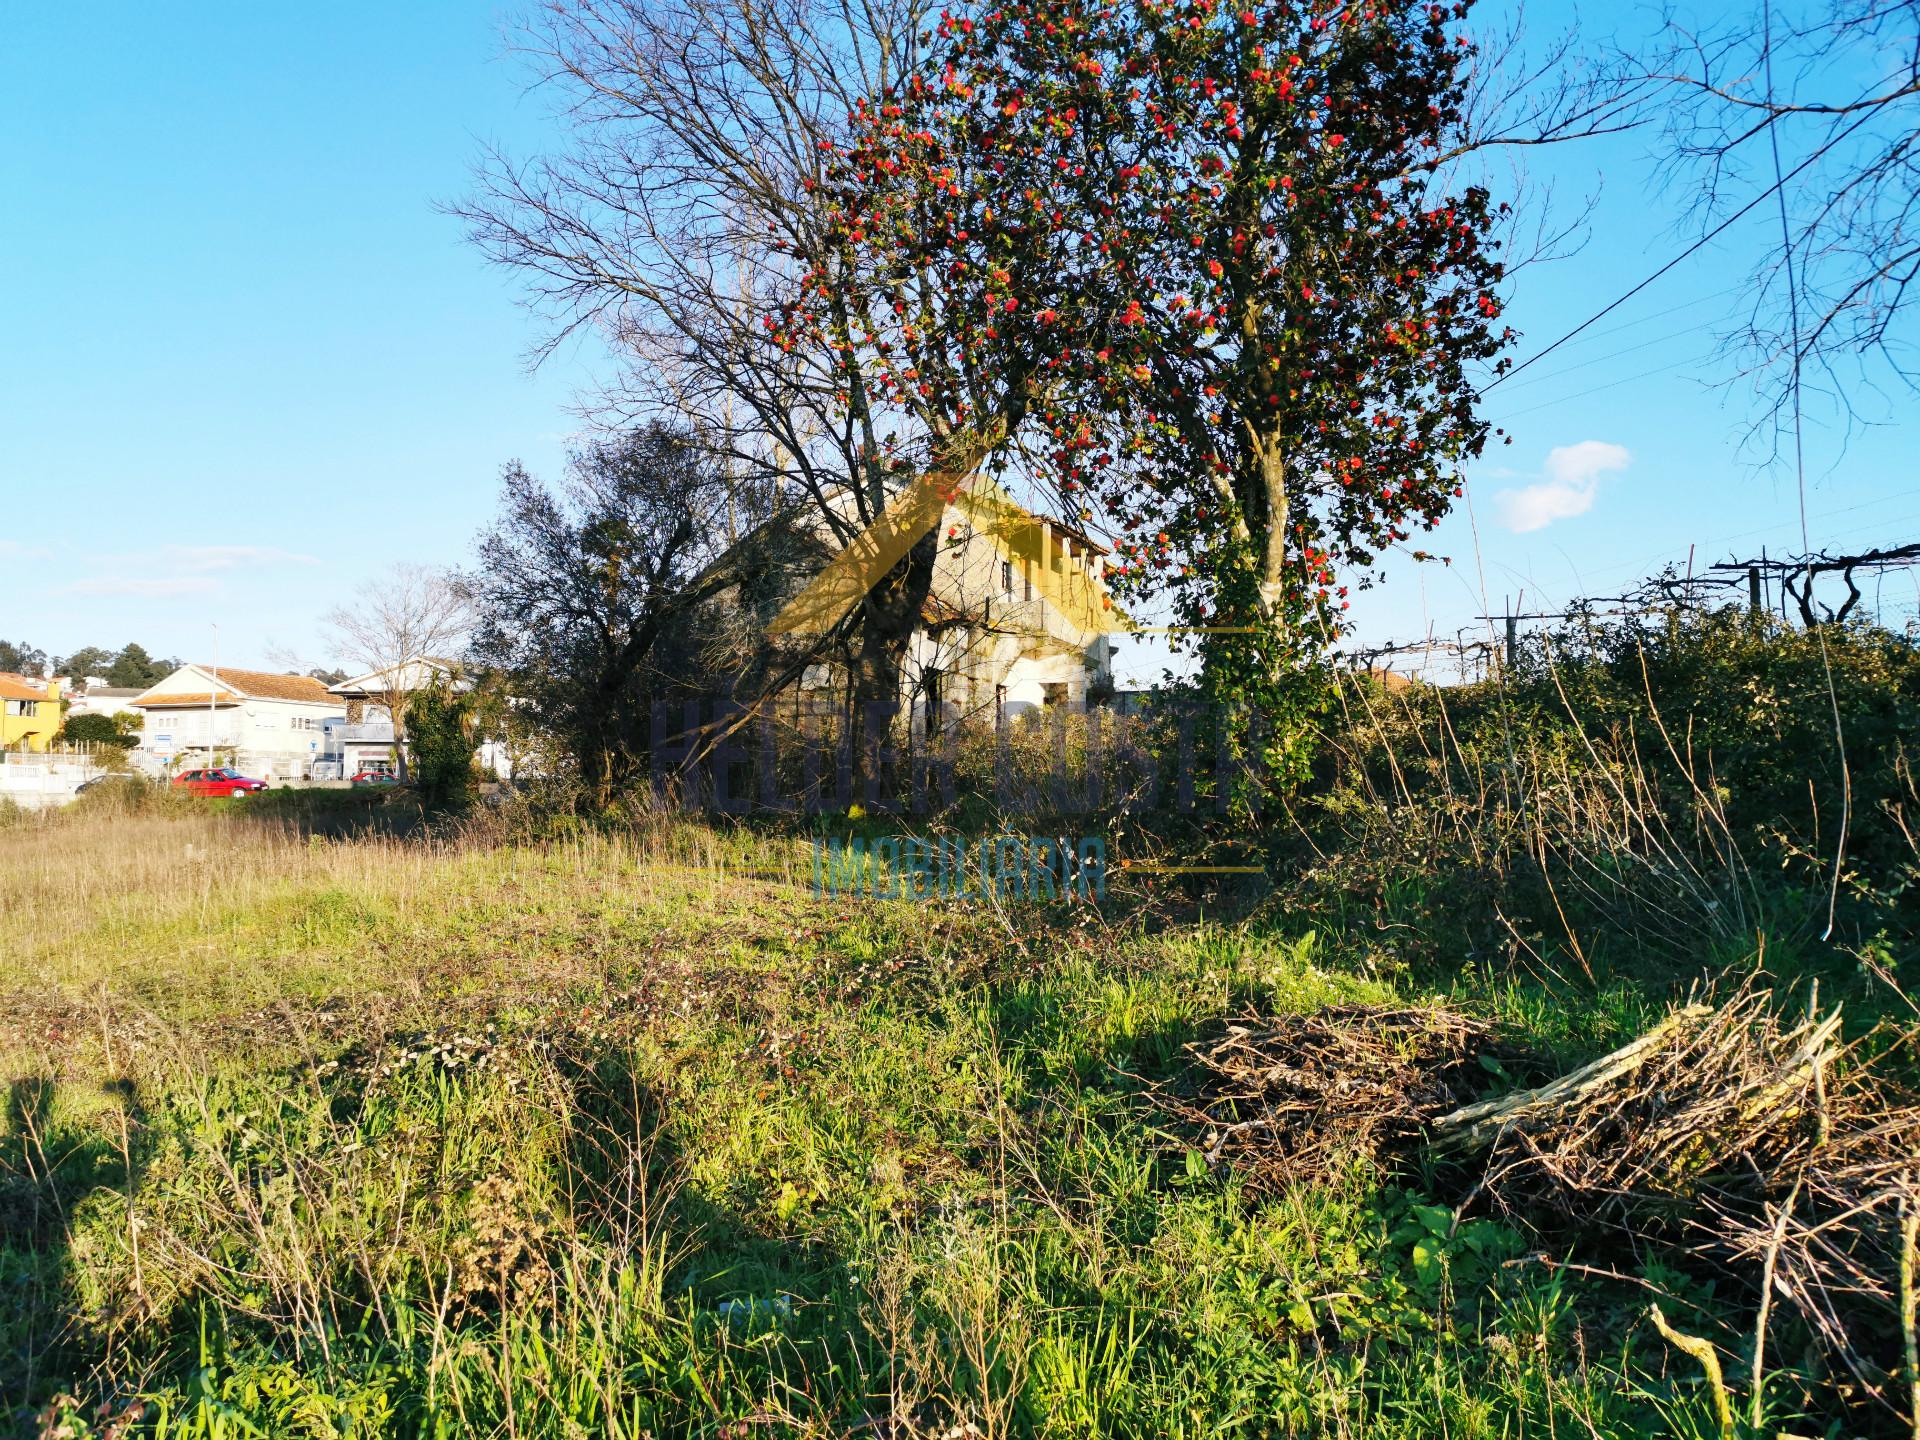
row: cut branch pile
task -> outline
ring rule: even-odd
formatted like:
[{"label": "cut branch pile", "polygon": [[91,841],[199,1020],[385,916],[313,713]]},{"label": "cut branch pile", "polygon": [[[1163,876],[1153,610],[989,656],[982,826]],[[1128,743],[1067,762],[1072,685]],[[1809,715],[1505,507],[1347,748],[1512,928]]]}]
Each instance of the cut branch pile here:
[{"label": "cut branch pile", "polygon": [[1429,1120],[1482,1090],[1489,1077],[1478,1060],[1493,1044],[1489,1025],[1442,1006],[1395,1009],[1341,1005],[1311,1015],[1243,1016],[1227,1022],[1219,1035],[1189,1045],[1198,1085],[1188,1091],[1162,1090],[1160,1107],[1199,1136],[1209,1165],[1227,1161],[1261,1190],[1325,1178],[1356,1156],[1384,1160],[1421,1146]]},{"label": "cut branch pile", "polygon": [[1486,1155],[1479,1186],[1499,1210],[1531,1227],[1610,1231],[1635,1244],[1660,1235],[1744,1278],[1757,1295],[1770,1289],[1772,1314],[1797,1316],[1832,1365],[1852,1376],[1851,1397],[1901,1412],[1913,1401],[1912,1230],[1906,1218],[1920,1212],[1920,1106],[1867,1059],[1875,1037],[1843,1047],[1839,1007],[1788,1026],[1779,1021],[1769,993],[1748,987],[1718,1007],[1687,1006],[1631,1044],[1547,1086],[1456,1110],[1432,1122],[1434,1153]]},{"label": "cut branch pile", "polygon": [[1420,1151],[1467,1176],[1464,1205],[1480,1197],[1523,1229],[1562,1238],[1582,1233],[1636,1246],[1663,1241],[1744,1280],[1778,1320],[1796,1316],[1835,1370],[1849,1375],[1848,1395],[1898,1412],[1920,1399],[1915,1320],[1920,1261],[1920,1104],[1867,1056],[1883,1048],[1875,1035],[1843,1046],[1839,1008],[1783,1024],[1768,993],[1748,986],[1717,1006],[1686,1005],[1628,1045],[1540,1087],[1466,1104],[1488,1078],[1477,1061],[1498,1046],[1490,1027],[1444,1008],[1387,1011],[1350,1007],[1309,1016],[1235,1020],[1216,1039],[1191,1046],[1201,1087],[1198,1097],[1162,1097],[1161,1104],[1203,1136],[1209,1161],[1225,1160],[1267,1190],[1325,1177],[1347,1155],[1385,1159]]},{"label": "cut branch pile", "polygon": [[1754,1275],[1770,1274],[1776,1306],[1784,1303],[1806,1323],[1822,1350],[1850,1372],[1864,1399],[1920,1416],[1920,1353],[1916,1353],[1916,1271],[1920,1269],[1920,1107],[1883,1080],[1869,1063],[1849,1071],[1842,1056],[1843,1075],[1825,1101],[1822,1130],[1798,1164],[1774,1175],[1760,1197],[1721,1186],[1703,1196],[1705,1246]]},{"label": "cut branch pile", "polygon": [[1838,1055],[1839,1010],[1782,1031],[1765,992],[1746,989],[1721,1006],[1687,1005],[1629,1044],[1545,1086],[1454,1110],[1432,1121],[1432,1149],[1441,1155],[1487,1152],[1485,1189],[1496,1204],[1514,1213],[1539,1214],[1543,1205],[1592,1223],[1624,1205],[1643,1226],[1662,1200],[1690,1202],[1703,1191],[1728,1184],[1765,1189],[1770,1176],[1792,1173],[1831,1125],[1825,1081]]}]

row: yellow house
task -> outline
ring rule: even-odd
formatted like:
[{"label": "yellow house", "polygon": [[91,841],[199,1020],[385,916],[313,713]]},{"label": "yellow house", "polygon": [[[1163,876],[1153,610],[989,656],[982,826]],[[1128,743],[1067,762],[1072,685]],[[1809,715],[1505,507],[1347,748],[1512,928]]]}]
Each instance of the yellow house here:
[{"label": "yellow house", "polygon": [[36,684],[16,675],[0,675],[0,749],[25,749],[42,753],[49,749],[62,725],[62,708],[59,695],[59,680]]}]

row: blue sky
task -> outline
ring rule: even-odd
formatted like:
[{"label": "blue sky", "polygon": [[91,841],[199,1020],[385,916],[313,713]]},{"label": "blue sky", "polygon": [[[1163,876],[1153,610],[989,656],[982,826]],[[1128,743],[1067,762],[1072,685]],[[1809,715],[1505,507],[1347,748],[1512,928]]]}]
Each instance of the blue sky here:
[{"label": "blue sky", "polygon": [[[138,640],[154,651],[206,658],[217,620],[223,662],[266,665],[286,652],[324,660],[317,618],[392,561],[458,562],[493,507],[499,466],[512,457],[552,475],[577,424],[567,408],[599,357],[574,350],[529,376],[523,360],[538,326],[518,306],[514,278],[488,268],[434,203],[459,195],[483,141],[529,151],[553,133],[502,38],[512,7],[448,0],[300,8],[227,4],[165,7],[103,3],[12,9],[0,69],[0,274],[0,567],[0,634],[57,651]],[[1482,609],[1613,591],[1666,562],[1799,546],[1798,498],[1790,473],[1756,465],[1740,446],[1751,408],[1712,353],[1712,328],[1733,321],[1769,222],[1765,211],[1490,398],[1488,414],[1515,437],[1471,474],[1469,501],[1428,546],[1454,558],[1451,568],[1391,563],[1387,585],[1359,596],[1354,610],[1366,639],[1451,633]],[[1545,160],[1565,204],[1601,185],[1590,241],[1576,256],[1522,275],[1509,313],[1528,356],[1681,249],[1678,196],[1656,185],[1651,136],[1610,141]],[[1843,450],[1831,429],[1811,432],[1808,507],[1814,545],[1908,539],[1920,502],[1911,404],[1897,423],[1854,435]],[[1123,649],[1127,678],[1151,679],[1153,646]],[[1901,620],[1919,599],[1906,579],[1884,607]]]},{"label": "blue sky", "polygon": [[501,53],[504,9],[417,1],[405,4],[12,7],[0,71],[0,270],[10,278],[0,307],[0,562],[19,579],[0,592],[0,633],[54,650],[138,640],[154,651],[206,658],[216,620],[225,662],[265,664],[273,648],[318,654],[316,617],[396,559],[456,560],[491,507],[499,465],[513,457],[552,471],[575,424],[566,407],[586,375],[571,356],[530,377],[522,360],[534,333],[509,276],[486,267],[434,203],[459,195],[481,142],[531,143],[543,132],[541,106],[523,101],[521,70]]}]

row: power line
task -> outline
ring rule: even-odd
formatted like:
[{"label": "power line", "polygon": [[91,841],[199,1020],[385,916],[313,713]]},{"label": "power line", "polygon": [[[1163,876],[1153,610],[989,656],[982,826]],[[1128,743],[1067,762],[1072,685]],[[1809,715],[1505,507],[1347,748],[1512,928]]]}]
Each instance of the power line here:
[{"label": "power line", "polygon": [[[1682,311],[1715,301],[1735,293],[1743,287],[1735,285],[1668,306],[1661,311],[1593,332],[1580,343],[1590,343],[1672,317]],[[1589,367],[1647,347],[1696,332],[1700,326],[1694,325],[1654,340],[1641,342],[1604,355],[1576,361],[1559,369],[1520,382],[1515,389],[1576,373]]]},{"label": "power line", "polygon": [[[1796,255],[1781,175],[1781,155],[1777,128],[1770,128],[1769,139],[1774,172],[1791,328],[1791,410],[1794,462],[1803,552],[1810,550],[1804,442],[1803,377],[1798,284],[1804,277],[1804,262],[1797,277],[1795,266]],[[1835,924],[1852,808],[1851,771],[1824,628],[1818,638],[1842,782],[1842,805],[1833,863],[1826,932],[1820,937],[1823,942],[1831,937]],[[1771,108],[1774,96],[1773,49],[1771,42],[1771,4],[1763,8],[1763,48],[1767,103]],[[1811,603],[1815,571],[1809,561],[1804,583],[1807,601]],[[1868,107],[1857,124],[1874,114],[1877,107]],[[1822,152],[1817,151],[1794,173]]]},{"label": "power line", "polygon": [[1513,389],[1519,389],[1564,378],[1608,361],[1681,338],[1697,334],[1700,328],[1697,324],[1690,326],[1595,357],[1589,358],[1523,381]]},{"label": "power line", "polygon": [[1643,371],[1578,392],[1558,397],[1500,417],[1506,423],[1541,410],[1603,392],[1624,385],[1702,363],[1706,356],[1688,358],[1666,365]]},{"label": "power line", "polygon": [[1485,388],[1489,390],[1512,378],[1566,344],[1696,253],[1777,192],[1787,183],[1873,117],[1875,112],[1869,109],[1844,130],[1831,137],[1791,171],[1779,176],[1774,183],[1623,294],[1539,352],[1493,380]]}]

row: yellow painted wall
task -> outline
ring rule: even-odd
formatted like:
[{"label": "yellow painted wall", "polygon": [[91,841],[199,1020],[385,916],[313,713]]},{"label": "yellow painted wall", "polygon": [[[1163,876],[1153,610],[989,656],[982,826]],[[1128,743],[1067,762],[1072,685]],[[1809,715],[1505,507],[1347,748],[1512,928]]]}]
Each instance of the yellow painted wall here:
[{"label": "yellow painted wall", "polygon": [[[0,748],[16,748],[22,746],[32,751],[43,752],[49,749],[62,724],[62,711],[58,685],[50,683],[46,697],[35,700],[7,700],[0,703]],[[7,713],[16,709],[29,712],[21,714]]]}]

